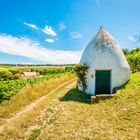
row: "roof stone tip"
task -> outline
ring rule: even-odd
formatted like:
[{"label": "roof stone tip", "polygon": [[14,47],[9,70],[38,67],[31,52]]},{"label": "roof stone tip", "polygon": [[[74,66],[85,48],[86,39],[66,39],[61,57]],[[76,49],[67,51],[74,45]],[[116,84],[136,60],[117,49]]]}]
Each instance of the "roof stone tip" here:
[{"label": "roof stone tip", "polygon": [[99,34],[105,34],[106,30],[102,27],[104,26],[100,26],[100,28],[98,32],[96,33]]},{"label": "roof stone tip", "polygon": [[100,31],[104,29],[103,26],[100,26],[99,32]]},{"label": "roof stone tip", "polygon": [[103,29],[103,26],[100,26],[100,29]]}]

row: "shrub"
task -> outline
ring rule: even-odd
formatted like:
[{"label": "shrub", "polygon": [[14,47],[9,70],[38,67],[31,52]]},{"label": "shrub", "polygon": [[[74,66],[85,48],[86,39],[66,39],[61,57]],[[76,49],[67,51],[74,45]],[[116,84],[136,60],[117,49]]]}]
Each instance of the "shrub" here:
[{"label": "shrub", "polygon": [[43,69],[31,69],[31,71],[34,71],[40,73],[42,75],[56,74],[64,73],[68,71],[63,70],[65,69],[59,68],[47,68],[49,69],[43,68],[45,69],[41,68]]},{"label": "shrub", "polygon": [[17,74],[10,76],[10,79],[14,80],[15,79],[20,79],[22,76],[22,74]]},{"label": "shrub", "polygon": [[74,67],[70,66],[66,66],[65,69],[65,71],[70,72],[74,72]]},{"label": "shrub", "polygon": [[8,70],[14,75],[16,74],[23,73],[19,70],[17,69],[10,69],[12,70]]},{"label": "shrub", "polygon": [[131,70],[132,72],[136,72],[140,71],[140,52],[136,53],[133,53],[127,56],[128,62],[130,64]]},{"label": "shrub", "polygon": [[12,76],[12,73],[8,71],[4,70],[6,71],[0,71],[0,81],[7,80]]},{"label": "shrub", "polygon": [[136,72],[140,71],[140,48],[136,48],[131,50],[125,49],[123,49],[123,51],[127,59],[130,66],[131,70],[133,73]]},{"label": "shrub", "polygon": [[129,52],[129,49],[122,49],[123,52],[126,56]]},{"label": "shrub", "polygon": [[84,93],[87,87],[86,78],[86,74],[88,67],[84,64],[77,64],[74,69],[75,73],[76,72],[78,79],[78,83],[82,86],[83,90]]}]

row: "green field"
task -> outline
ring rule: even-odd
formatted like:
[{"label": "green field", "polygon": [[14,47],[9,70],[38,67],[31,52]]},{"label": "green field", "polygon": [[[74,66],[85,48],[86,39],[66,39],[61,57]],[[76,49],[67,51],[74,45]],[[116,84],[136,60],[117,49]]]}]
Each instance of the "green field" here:
[{"label": "green field", "polygon": [[[55,140],[62,139],[73,140],[77,139],[82,140],[115,140],[140,140],[140,77],[140,73],[135,73],[131,75],[130,82],[117,92],[112,98],[106,99],[99,99],[92,104],[91,105],[89,96],[87,96],[79,92],[73,82],[75,81],[75,75],[68,75],[57,79],[57,85],[55,80],[50,84],[49,89],[43,84],[34,88],[29,87],[24,90],[24,94],[20,93],[16,95],[9,101],[1,105],[0,109],[1,117],[1,123],[0,131],[1,129],[0,139],[4,140],[9,139],[28,139],[33,140],[37,139],[42,140]],[[12,110],[16,104],[21,104],[22,100],[17,101],[14,105],[14,101],[23,97],[25,98],[29,92],[29,90],[31,94],[27,97],[35,97],[33,93],[40,94],[35,99],[30,101],[27,106],[27,101],[24,102],[25,109],[17,108]],[[28,111],[27,109],[30,107],[30,103],[37,101],[37,100],[44,95],[45,95],[44,99],[40,102],[32,109]],[[50,94],[51,89],[56,89]],[[13,107],[8,110],[11,105]],[[58,85],[62,85],[56,88]],[[52,83],[54,85],[52,88]],[[23,115],[18,115],[21,113]]]},{"label": "green field", "polygon": [[[10,99],[11,96],[16,94],[23,88],[29,85],[31,85],[39,83],[46,81],[50,79],[54,79],[62,76],[67,73],[68,74],[69,72],[69,74],[73,72],[72,69],[73,69],[72,67],[58,68],[47,68],[30,67],[26,68],[26,67],[21,68],[13,67],[3,67],[5,68],[0,68],[0,102],[4,101],[2,100],[6,100]],[[21,76],[23,72],[36,72],[40,74],[39,76],[32,78],[26,78],[26,79]]]}]

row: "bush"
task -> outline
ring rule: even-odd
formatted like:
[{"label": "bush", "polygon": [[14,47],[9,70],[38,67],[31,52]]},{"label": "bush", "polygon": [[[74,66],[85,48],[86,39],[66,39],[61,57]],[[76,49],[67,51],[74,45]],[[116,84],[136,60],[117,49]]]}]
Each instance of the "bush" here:
[{"label": "bush", "polygon": [[17,69],[12,69],[10,70],[9,70],[13,75],[17,74],[21,74],[23,72]]},{"label": "bush", "polygon": [[76,72],[78,79],[78,83],[82,86],[83,90],[84,93],[87,87],[86,78],[86,74],[88,67],[84,64],[77,64],[74,69],[75,73]]},{"label": "bush", "polygon": [[8,71],[0,71],[0,81],[7,80],[12,76],[12,73]]},{"label": "bush", "polygon": [[127,56],[128,62],[130,64],[131,70],[132,72],[136,72],[140,71],[140,52],[136,53],[133,53]]},{"label": "bush", "polygon": [[65,69],[59,68],[52,68],[44,69],[46,68],[42,69],[44,68],[40,69],[31,69],[31,71],[34,71],[40,73],[42,75],[56,74],[64,73],[68,71],[63,70]]},{"label": "bush", "polygon": [[70,72],[74,72],[74,67],[70,66],[66,66],[65,69],[65,71]]},{"label": "bush", "polygon": [[12,80],[16,79],[20,79],[22,76],[22,74],[17,74],[10,76],[9,80],[10,79]]},{"label": "bush", "polygon": [[125,56],[126,55],[129,53],[129,49],[122,49],[122,50]]},{"label": "bush", "polygon": [[133,73],[136,72],[140,71],[140,48],[136,48],[131,50],[125,49],[123,49],[123,51],[127,59],[130,66],[131,70]]}]

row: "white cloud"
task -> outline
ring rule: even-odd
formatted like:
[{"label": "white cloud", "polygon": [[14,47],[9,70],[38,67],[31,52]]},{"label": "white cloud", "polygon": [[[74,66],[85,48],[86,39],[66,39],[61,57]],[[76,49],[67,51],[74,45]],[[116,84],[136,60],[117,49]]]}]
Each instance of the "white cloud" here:
[{"label": "white cloud", "polygon": [[70,35],[70,39],[75,39],[82,38],[82,34],[78,32],[71,32]]},{"label": "white cloud", "polygon": [[55,42],[54,41],[54,39],[47,38],[45,41],[51,43]]},{"label": "white cloud", "polygon": [[46,25],[44,29],[42,30],[45,34],[53,36],[56,36],[56,32],[53,30],[51,26]]},{"label": "white cloud", "polygon": [[31,24],[24,22],[23,24],[29,27],[34,29],[38,29],[38,27],[36,25],[32,24]]},{"label": "white cloud", "polygon": [[134,42],[136,41],[136,38],[133,36],[128,36],[128,39]]},{"label": "white cloud", "polygon": [[62,21],[59,25],[60,30],[62,30],[66,29],[65,23],[63,22]]},{"label": "white cloud", "polygon": [[33,59],[33,60],[40,61],[47,63],[56,64],[67,64],[78,63],[80,59],[82,52],[83,51],[70,51],[58,50],[54,50],[48,49],[42,46],[37,42],[33,42],[31,39],[23,38],[14,37],[10,35],[0,35],[0,52],[6,53],[11,55],[22,56]]}]

